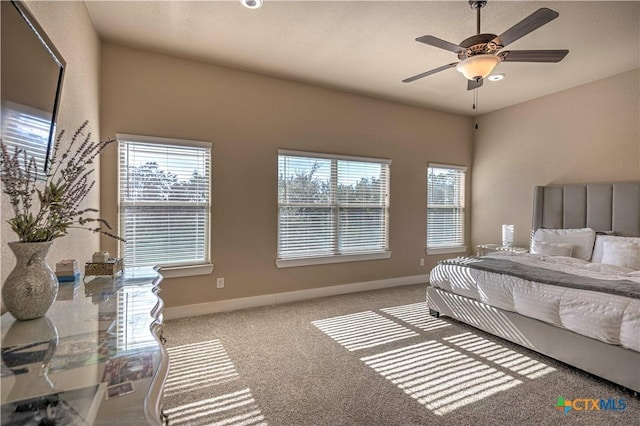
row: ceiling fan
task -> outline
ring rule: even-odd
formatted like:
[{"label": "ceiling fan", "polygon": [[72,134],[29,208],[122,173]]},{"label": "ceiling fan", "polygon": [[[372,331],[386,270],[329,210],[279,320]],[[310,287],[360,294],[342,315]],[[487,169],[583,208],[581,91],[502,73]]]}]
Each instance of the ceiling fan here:
[{"label": "ceiling fan", "polygon": [[482,86],[484,78],[490,75],[494,68],[501,62],[559,62],[568,54],[569,50],[521,50],[499,51],[508,45],[558,17],[558,12],[545,8],[541,8],[499,35],[491,34],[480,34],[480,10],[486,5],[487,1],[469,1],[471,8],[477,10],[477,34],[464,40],[458,45],[443,40],[431,35],[427,35],[416,38],[416,41],[456,53],[460,61],[451,63],[414,76],[403,80],[405,84],[439,72],[454,67],[468,79],[467,90],[471,90]]}]

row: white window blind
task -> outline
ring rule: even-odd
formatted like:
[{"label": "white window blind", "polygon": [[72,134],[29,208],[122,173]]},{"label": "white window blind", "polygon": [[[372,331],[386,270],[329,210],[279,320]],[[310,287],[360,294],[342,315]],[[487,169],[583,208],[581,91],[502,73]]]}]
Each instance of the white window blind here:
[{"label": "white window blind", "polygon": [[464,229],[465,225],[465,182],[466,168],[455,166],[428,164],[427,176],[427,248],[444,248],[463,247],[465,243]]},{"label": "white window blind", "polygon": [[207,142],[187,141],[126,135],[118,135],[120,166],[119,175],[120,193],[120,233],[126,240],[121,249],[125,265],[132,267],[156,265],[165,266],[198,265],[209,262],[210,220],[210,168],[211,144]]},{"label": "white window blind", "polygon": [[7,102],[2,105],[2,128],[1,133],[3,142],[11,155],[16,148],[26,151],[27,159],[34,157],[39,178],[45,179],[45,166],[49,145],[50,133],[55,135],[55,128],[51,129],[51,114],[32,108],[10,102]]},{"label": "white window blind", "polygon": [[278,192],[279,214],[278,241],[278,259],[290,259],[384,252],[388,250],[389,177],[390,161],[386,160],[284,151],[280,151],[278,158]]}]

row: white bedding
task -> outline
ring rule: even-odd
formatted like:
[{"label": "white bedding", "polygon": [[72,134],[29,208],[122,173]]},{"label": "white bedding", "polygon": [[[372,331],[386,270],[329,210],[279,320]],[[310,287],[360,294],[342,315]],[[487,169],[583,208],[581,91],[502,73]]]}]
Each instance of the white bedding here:
[{"label": "white bedding", "polygon": [[[430,273],[430,285],[457,294],[478,300],[495,307],[540,320],[604,342],[617,345],[640,352],[640,300],[617,295],[557,286],[535,282],[512,276],[482,271],[457,265],[439,264]],[[490,255],[500,257],[509,256],[509,260],[533,266],[556,270],[575,275],[608,280],[626,280],[636,283],[640,289],[640,272],[618,266],[592,263],[571,257],[555,257],[542,255],[502,252]]]}]

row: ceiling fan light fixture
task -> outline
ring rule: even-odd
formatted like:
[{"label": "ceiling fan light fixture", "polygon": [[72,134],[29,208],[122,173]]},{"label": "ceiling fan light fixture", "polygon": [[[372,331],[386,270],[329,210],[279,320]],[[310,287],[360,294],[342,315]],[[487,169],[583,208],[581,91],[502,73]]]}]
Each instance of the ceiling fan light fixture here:
[{"label": "ceiling fan light fixture", "polygon": [[472,80],[483,79],[490,75],[494,69],[501,61],[500,57],[492,54],[478,54],[463,60],[456,65],[456,70],[463,74],[468,80]]},{"label": "ceiling fan light fixture", "polygon": [[241,4],[246,7],[251,9],[255,9],[260,8],[263,4],[263,0],[240,0]]}]

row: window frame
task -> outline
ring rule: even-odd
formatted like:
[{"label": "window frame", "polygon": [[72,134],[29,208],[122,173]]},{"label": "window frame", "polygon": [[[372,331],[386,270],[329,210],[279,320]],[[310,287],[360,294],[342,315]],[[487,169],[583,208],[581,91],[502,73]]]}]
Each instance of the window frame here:
[{"label": "window frame", "polygon": [[363,162],[386,165],[387,169],[385,202],[383,207],[385,216],[384,221],[384,235],[385,249],[378,251],[368,251],[349,253],[340,253],[338,249],[339,243],[339,217],[341,208],[349,207],[349,204],[338,202],[336,189],[337,183],[330,175],[331,197],[330,202],[317,206],[329,209],[334,220],[334,227],[337,236],[333,242],[334,254],[328,255],[317,255],[298,257],[280,257],[281,225],[280,210],[291,203],[280,203],[279,194],[276,194],[278,212],[276,262],[277,268],[281,268],[349,262],[386,259],[390,258],[392,253],[389,246],[390,183],[391,179],[391,160],[378,158],[302,151],[279,149],[277,153],[276,168],[277,172],[276,181],[278,181],[280,173],[279,160],[281,156],[286,156],[310,158],[315,158],[332,161],[332,168],[337,167],[337,161],[346,161]]},{"label": "window frame", "polygon": [[[214,266],[211,262],[211,243],[212,237],[211,229],[212,207],[211,191],[213,178],[212,151],[213,146],[212,142],[161,137],[116,133],[116,138],[118,145],[117,159],[118,163],[118,218],[119,234],[124,236],[124,208],[128,206],[161,206],[164,202],[141,201],[137,202],[123,201],[121,191],[121,151],[123,142],[150,144],[157,145],[180,146],[202,148],[208,149],[209,154],[208,185],[208,195],[206,208],[209,219],[205,221],[205,253],[203,261],[186,264],[180,264],[156,265],[158,272],[165,278],[184,277],[188,276],[207,275],[213,272]],[[121,242],[118,247],[120,257],[124,257],[125,243]],[[191,206],[196,202],[172,202],[172,205]]]},{"label": "window frame", "polygon": [[[428,255],[460,253],[464,253],[468,250],[466,230],[467,223],[466,196],[467,177],[468,167],[464,166],[438,163],[428,163],[426,170],[426,217],[425,250]],[[462,185],[461,189],[459,193],[461,199],[458,199],[459,204],[455,204],[455,208],[461,209],[462,226],[460,228],[460,232],[461,238],[460,242],[451,242],[447,244],[429,246],[429,200],[429,190],[430,186],[429,179],[429,171],[433,168],[446,169],[458,171],[463,173],[463,177],[461,181]]]}]

